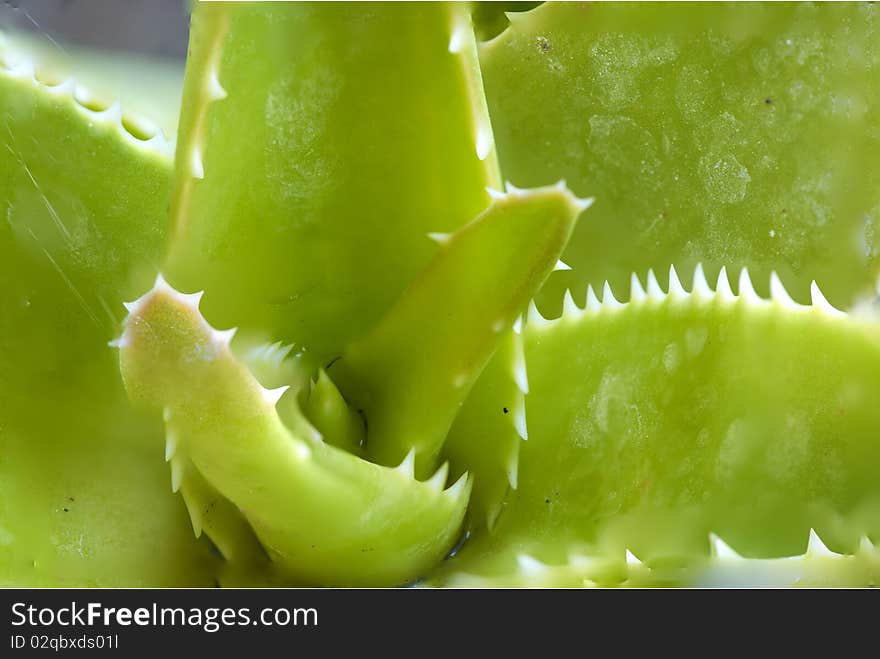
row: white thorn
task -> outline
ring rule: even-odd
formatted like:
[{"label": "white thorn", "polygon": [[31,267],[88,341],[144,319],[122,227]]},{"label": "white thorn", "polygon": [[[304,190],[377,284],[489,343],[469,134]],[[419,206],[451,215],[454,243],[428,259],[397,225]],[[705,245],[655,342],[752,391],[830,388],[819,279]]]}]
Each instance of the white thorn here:
[{"label": "white thorn", "polygon": [[548,566],[542,562],[527,554],[519,554],[517,557],[517,562],[520,573],[527,577],[533,577],[548,571]]},{"label": "white thorn", "polygon": [[225,346],[229,346],[231,342],[237,331],[237,327],[235,327],[225,330],[214,330],[214,336],[218,342]]},{"label": "white thorn", "polygon": [[684,298],[688,295],[679,278],[674,265],[670,265],[669,278],[668,295],[672,298],[677,298],[679,299]]},{"label": "white thorn", "polygon": [[518,316],[513,325],[513,331],[517,334],[521,334],[522,330],[523,321],[522,316]]},{"label": "white thorn", "polygon": [[197,539],[202,535],[202,528],[201,511],[196,505],[196,501],[191,501],[190,497],[189,497],[184,494],[183,498],[188,514],[190,518],[194,534]]},{"label": "white thorn", "polygon": [[529,386],[527,373],[527,369],[522,341],[519,339],[515,339],[513,362],[513,377],[518,388],[523,394],[527,394],[529,390]]},{"label": "white thorn", "polygon": [[874,545],[866,535],[865,535],[860,538],[859,547],[859,551],[864,554],[869,554],[873,553],[874,549]]},{"label": "white thorn", "polygon": [[711,552],[712,556],[717,559],[724,560],[740,560],[743,558],[717,535],[713,533],[709,534]]},{"label": "white thorn", "polygon": [[176,453],[177,445],[177,440],[173,433],[167,431],[166,433],[165,461],[169,463]]},{"label": "white thorn", "polygon": [[134,312],[138,305],[139,300],[135,300],[130,302],[123,302],[123,306],[130,314]]},{"label": "white thorn", "polygon": [[122,108],[120,102],[116,101],[106,108],[105,110],[95,113],[96,117],[100,119],[115,123],[121,123],[122,119]]},{"label": "white thorn", "polygon": [[174,290],[168,283],[160,271],[155,278],[152,290]]},{"label": "white thorn", "polygon": [[821,291],[816,281],[811,281],[811,299],[813,307],[831,315],[845,315],[843,311],[838,310],[829,303]]},{"label": "white thorn", "polygon": [[698,263],[694,271],[692,290],[692,294],[697,297],[707,299],[712,297],[713,293],[707,281],[703,267],[701,263]]},{"label": "white thorn", "polygon": [[646,299],[647,295],[637,275],[633,272],[631,275],[630,302],[641,302]]},{"label": "white thorn", "polygon": [[575,318],[581,315],[583,311],[575,302],[572,296],[570,289],[566,289],[563,300],[563,309],[562,313],[563,317],[569,316]]},{"label": "white thorn", "polygon": [[578,211],[582,212],[586,210],[592,206],[596,198],[591,197],[583,198],[574,197],[574,204]]},{"label": "white thorn", "polygon": [[191,165],[192,169],[191,173],[194,178],[200,179],[204,179],[204,165],[199,151],[197,147],[194,147],[192,151],[191,160]]},{"label": "white thorn", "polygon": [[274,407],[280,399],[289,388],[289,385],[285,385],[280,387],[269,389],[263,388],[262,394],[265,401]]},{"label": "white thorn", "polygon": [[727,302],[735,300],[735,298],[727,275],[726,266],[722,266],[719,272],[716,287],[716,294],[722,301]]},{"label": "white thorn", "polygon": [[466,492],[469,487],[469,473],[465,472],[456,482],[444,491],[444,494],[449,496],[454,499],[458,498]]},{"label": "white thorn", "polygon": [[493,137],[492,132],[485,119],[481,118],[477,128],[477,134],[475,147],[478,160],[482,161],[486,159],[491,152],[493,144]]},{"label": "white thorn", "polygon": [[213,67],[208,74],[207,91],[210,99],[215,101],[225,99],[228,94],[221,84],[217,72]]},{"label": "white thorn", "polygon": [[568,271],[572,268],[561,260],[557,260],[557,261],[552,271]]},{"label": "white thorn", "polygon": [[496,190],[490,187],[486,187],[485,189],[491,199],[496,200],[501,200],[506,198],[506,194],[504,192]]},{"label": "white thorn", "polygon": [[517,187],[507,180],[505,183],[505,190],[508,195],[514,195],[512,196],[522,195],[526,190]]},{"label": "white thorn", "polygon": [[448,477],[449,465],[446,461],[435,473],[431,478],[425,481],[425,484],[440,494],[445,486]]},{"label": "white thorn", "polygon": [[94,98],[91,92],[87,88],[82,85],[77,85],[74,92],[74,98],[79,105],[83,107],[86,111],[91,112],[87,107],[88,105],[93,103]]},{"label": "white thorn", "polygon": [[626,564],[629,566],[638,566],[642,565],[642,561],[637,558],[629,549],[626,549],[625,554]]},{"label": "white thorn", "polygon": [[516,405],[514,410],[512,410],[513,414],[513,421],[514,427],[518,435],[524,440],[528,441],[528,434],[525,405],[521,399]]},{"label": "white thorn", "polygon": [[762,301],[754,289],[747,267],[743,267],[740,272],[739,281],[739,298],[748,302],[757,303]]},{"label": "white thorn", "polygon": [[827,547],[817,534],[814,529],[810,529],[810,533],[807,548],[807,553],[814,557],[837,557],[841,555],[831,551]]},{"label": "white thorn", "polygon": [[173,155],[173,146],[161,130],[160,130],[147,140],[142,142],[143,146],[148,147],[165,154],[169,155]]},{"label": "white thorn", "polygon": [[121,349],[127,345],[126,338],[124,332],[122,335],[109,341],[107,345],[112,348]]},{"label": "white thorn", "polygon": [[406,455],[401,462],[394,470],[398,472],[410,479],[414,479],[415,464],[416,450],[414,446]]},{"label": "white thorn", "polygon": [[770,295],[771,299],[788,308],[796,308],[800,306],[793,300],[785,288],[781,280],[776,272],[772,271],[770,275]]},{"label": "white thorn", "polygon": [[537,308],[535,301],[532,299],[529,304],[527,319],[527,324],[532,327],[537,328],[544,327],[552,323],[543,316]]},{"label": "white thorn", "polygon": [[665,295],[653,270],[654,269],[649,269],[646,278],[646,291],[648,297],[657,300],[664,299]]},{"label": "white thorn", "polygon": [[518,464],[519,460],[518,455],[518,446],[516,452],[511,455],[511,458],[508,462],[506,469],[507,478],[511,489],[516,490],[518,486]]},{"label": "white thorn", "polygon": [[183,460],[176,459],[172,459],[170,463],[172,492],[176,493],[179,491],[183,476],[184,466]]},{"label": "white thorn", "polygon": [[453,53],[458,53],[462,51],[467,37],[466,29],[464,25],[457,25],[454,29],[448,45],[448,52]]},{"label": "white thorn", "polygon": [[180,293],[179,296],[182,301],[193,309],[198,310],[204,291],[200,291],[190,294],[184,294]]},{"label": "white thorn", "polygon": [[441,245],[445,245],[450,241],[452,233],[433,232],[426,235],[435,242]]},{"label": "white thorn", "polygon": [[624,306],[614,296],[610,285],[608,281],[605,281],[603,289],[603,293],[602,306],[610,308],[618,308]]},{"label": "white thorn", "polygon": [[593,285],[588,285],[585,306],[585,310],[595,312],[601,308],[601,304],[598,299],[592,286]]},{"label": "white thorn", "polygon": [[74,78],[70,77],[58,84],[47,88],[51,93],[68,96],[75,94],[76,83]]}]

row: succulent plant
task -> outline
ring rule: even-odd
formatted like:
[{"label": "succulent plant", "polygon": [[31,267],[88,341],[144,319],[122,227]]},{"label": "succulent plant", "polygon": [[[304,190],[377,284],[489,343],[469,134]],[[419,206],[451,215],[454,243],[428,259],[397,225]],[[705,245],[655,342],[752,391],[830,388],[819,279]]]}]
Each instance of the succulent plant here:
[{"label": "succulent plant", "polygon": [[[874,310],[880,213],[880,114],[878,14],[875,5],[550,3],[503,15],[507,3],[205,3],[194,7],[181,104],[169,94],[166,116],[180,116],[170,142],[154,122],[138,119],[138,93],[120,92],[130,110],[91,95],[49,61],[24,57],[14,34],[0,43],[1,193],[6,209],[0,233],[0,582],[6,585],[149,586],[266,585],[349,586],[876,585],[880,579],[880,368],[880,323]],[[93,58],[83,57],[84,79],[98,80]]]}]

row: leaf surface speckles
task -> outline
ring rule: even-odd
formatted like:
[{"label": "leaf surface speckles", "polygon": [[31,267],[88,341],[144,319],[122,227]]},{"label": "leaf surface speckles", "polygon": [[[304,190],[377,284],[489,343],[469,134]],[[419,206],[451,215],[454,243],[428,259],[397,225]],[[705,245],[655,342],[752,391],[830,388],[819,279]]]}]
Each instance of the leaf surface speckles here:
[{"label": "leaf surface speckles", "polygon": [[[662,293],[652,272],[646,285],[633,285],[635,303],[620,305],[606,293],[602,302],[567,306],[567,313],[554,322],[527,324],[524,334],[530,386],[526,400],[530,439],[520,447],[519,487],[509,497],[493,533],[477,536],[443,570],[497,577],[501,582],[520,583],[522,554],[546,566],[570,565],[572,555],[591,569],[568,572],[606,582],[640,579],[624,570],[626,550],[652,571],[641,583],[686,583],[738,577],[760,583],[761,569],[730,571],[708,565],[711,533],[747,559],[770,559],[801,555],[812,528],[833,551],[856,556],[862,537],[872,541],[880,537],[880,489],[876,476],[880,447],[877,435],[880,413],[870,402],[880,397],[880,328],[876,320],[847,316],[830,308],[814,286],[815,306],[795,306],[775,282],[773,300],[731,293],[725,275],[714,293],[697,270],[695,292],[688,292],[675,281],[670,294]],[[868,551],[868,559],[835,564],[856,567],[854,571],[819,570],[820,583],[873,583],[878,576],[876,555]],[[784,580],[783,562],[762,566]],[[740,277],[741,290],[753,291],[748,275]]]},{"label": "leaf surface speckles", "polygon": [[[630,273],[655,268],[662,279],[670,262],[688,275],[699,261],[713,277],[722,266],[750,268],[763,295],[770,270],[776,270],[799,302],[809,299],[809,281],[816,279],[832,302],[843,308],[876,284],[880,243],[880,172],[872,165],[880,159],[880,50],[877,46],[880,10],[870,3],[661,4],[601,3],[547,3],[527,13],[512,14],[509,29],[480,48],[485,85],[504,176],[519,186],[543,184],[547,177],[565,178],[576,194],[596,196],[593,220],[578,227],[564,259],[574,270],[557,281],[583,297],[587,283],[597,287],[607,278],[616,290],[627,287]],[[561,289],[551,286],[539,304],[548,314],[558,315]]]}]

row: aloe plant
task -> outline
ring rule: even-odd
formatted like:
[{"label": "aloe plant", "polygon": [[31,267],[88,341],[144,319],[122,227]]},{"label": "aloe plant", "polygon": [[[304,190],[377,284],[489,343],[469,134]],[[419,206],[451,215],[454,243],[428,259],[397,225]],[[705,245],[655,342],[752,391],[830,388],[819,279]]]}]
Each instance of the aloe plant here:
[{"label": "aloe plant", "polygon": [[[181,100],[171,83],[163,116],[144,121],[138,94],[121,89],[126,109],[90,93],[13,34],[0,43],[1,197],[7,205],[0,233],[0,581],[7,585],[313,586],[876,585],[880,579],[880,441],[880,326],[873,310],[880,188],[873,164],[880,153],[877,18],[873,4],[822,5],[549,3],[504,15],[498,6],[457,3],[206,3],[195,6]],[[101,81],[93,56],[77,56],[84,80]],[[158,128],[180,113],[172,143]]]}]

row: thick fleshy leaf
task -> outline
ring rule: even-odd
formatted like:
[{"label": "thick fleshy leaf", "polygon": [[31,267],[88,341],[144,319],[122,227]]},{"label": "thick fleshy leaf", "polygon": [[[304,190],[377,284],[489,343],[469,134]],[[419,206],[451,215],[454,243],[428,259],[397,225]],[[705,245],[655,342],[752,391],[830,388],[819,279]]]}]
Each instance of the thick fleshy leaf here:
[{"label": "thick fleshy leaf", "polygon": [[75,76],[81,98],[89,98],[90,102],[109,105],[116,100],[127,110],[125,120],[129,130],[141,135],[148,135],[160,129],[171,141],[176,134],[183,83],[184,62],[180,59],[131,54],[117,51],[109,52],[48,39],[44,36],[0,29],[0,56],[7,56],[12,63],[25,57],[33,62],[35,70],[50,77],[49,82],[59,82]]},{"label": "thick fleshy leaf", "polygon": [[381,321],[334,362],[329,372],[349,402],[364,413],[367,423],[367,455],[382,464],[396,464],[414,448],[418,474],[431,472],[446,436],[467,395],[503,337],[555,267],[581,212],[591,203],[574,197],[564,185],[524,191],[513,188],[493,201],[492,205],[465,227],[442,239],[442,249]]},{"label": "thick fleshy leaf", "polygon": [[[511,28],[480,48],[485,86],[504,176],[518,186],[544,184],[547,178],[565,178],[577,194],[597,197],[594,220],[579,227],[564,258],[574,272],[558,279],[582,297],[588,282],[597,288],[607,278],[617,290],[627,286],[630,272],[675,265],[688,275],[700,260],[713,277],[721,266],[751,268],[764,295],[770,270],[775,268],[798,301],[807,301],[811,279],[819,281],[832,303],[845,307],[876,283],[880,242],[880,171],[874,166],[880,157],[880,87],[875,83],[880,67],[880,11],[871,3],[550,3],[510,17]],[[559,314],[560,290],[551,286],[541,308],[551,315]]]},{"label": "thick fleshy leaf", "polygon": [[348,404],[336,386],[322,369],[318,374],[315,382],[311,388],[303,411],[309,420],[321,434],[324,441],[355,454],[361,454],[365,436],[365,425],[363,420]]},{"label": "thick fleshy leaf", "polygon": [[[758,298],[747,275],[740,276],[740,296],[733,296],[725,272],[713,292],[698,269],[693,292],[687,293],[673,272],[667,295],[650,273],[646,287],[634,281],[631,304],[617,303],[608,288],[600,304],[590,288],[585,310],[573,304],[559,320],[547,322],[535,315],[524,331],[530,385],[527,401],[529,440],[521,446],[518,488],[509,497],[492,533],[474,538],[449,564],[449,571],[495,577],[499,583],[520,584],[523,566],[567,566],[561,574],[601,582],[712,583],[726,579],[786,579],[800,570],[785,562],[755,563],[736,572],[709,560],[714,534],[745,559],[771,559],[802,555],[812,528],[835,553],[858,554],[862,538],[880,539],[880,483],[875,472],[880,456],[880,408],[880,323],[875,319],[846,315],[830,307],[814,284],[812,307],[795,305],[774,275],[771,301]],[[864,560],[841,562],[840,583],[877,583],[879,558],[871,549]],[[835,583],[834,568],[801,566],[812,578]],[[637,556],[652,573],[642,577],[631,574]]]},{"label": "thick fleshy leaf", "polygon": [[471,523],[479,527],[493,527],[509,489],[516,489],[520,445],[527,437],[525,395],[528,385],[523,354],[522,335],[517,332],[509,332],[502,339],[496,351],[476,382],[456,418],[445,441],[441,457],[450,461],[453,478],[466,471],[474,475],[474,488],[469,509]]},{"label": "thick fleshy leaf", "polygon": [[159,419],[131,411],[120,380],[115,352],[106,345],[117,331],[122,299],[143,286],[160,259],[170,182],[169,146],[160,135],[145,140],[130,133],[117,105],[101,110],[78,98],[72,80],[50,87],[35,80],[26,58],[3,58],[16,68],[0,68],[0,198],[5,203],[0,227],[0,555],[0,584],[23,586],[145,586],[212,585],[214,564],[207,544],[194,541],[183,505],[171,494],[161,449]]},{"label": "thick fleshy leaf", "polygon": [[499,184],[493,141],[484,105],[473,33],[465,3],[204,3],[194,13],[181,119],[173,211],[175,238],[167,272],[171,281],[188,290],[205,289],[205,316],[220,326],[234,325],[305,346],[325,359],[338,356],[346,344],[376,322],[438,249],[426,234],[452,231],[466,223],[489,203],[485,186]]},{"label": "thick fleshy leaf", "polygon": [[[249,523],[270,558],[273,578],[283,583],[322,585],[395,585],[419,577],[442,558],[456,540],[468,502],[470,483],[466,476],[445,490],[445,470],[427,481],[415,480],[412,454],[397,468],[380,467],[323,442],[319,434],[302,422],[295,428],[285,424],[275,407],[287,389],[265,389],[228,348],[229,333],[215,331],[198,312],[196,296],[183,296],[159,279],[152,290],[132,304],[119,345],[123,377],[131,397],[163,406],[169,441],[173,443],[171,465],[175,483],[185,491],[189,485],[185,467],[192,465],[206,484],[223,497],[222,528],[204,529],[218,534],[218,545],[231,563],[242,558],[249,565],[260,562],[234,518],[236,508]],[[203,505],[190,506],[195,526],[202,527]]]}]

